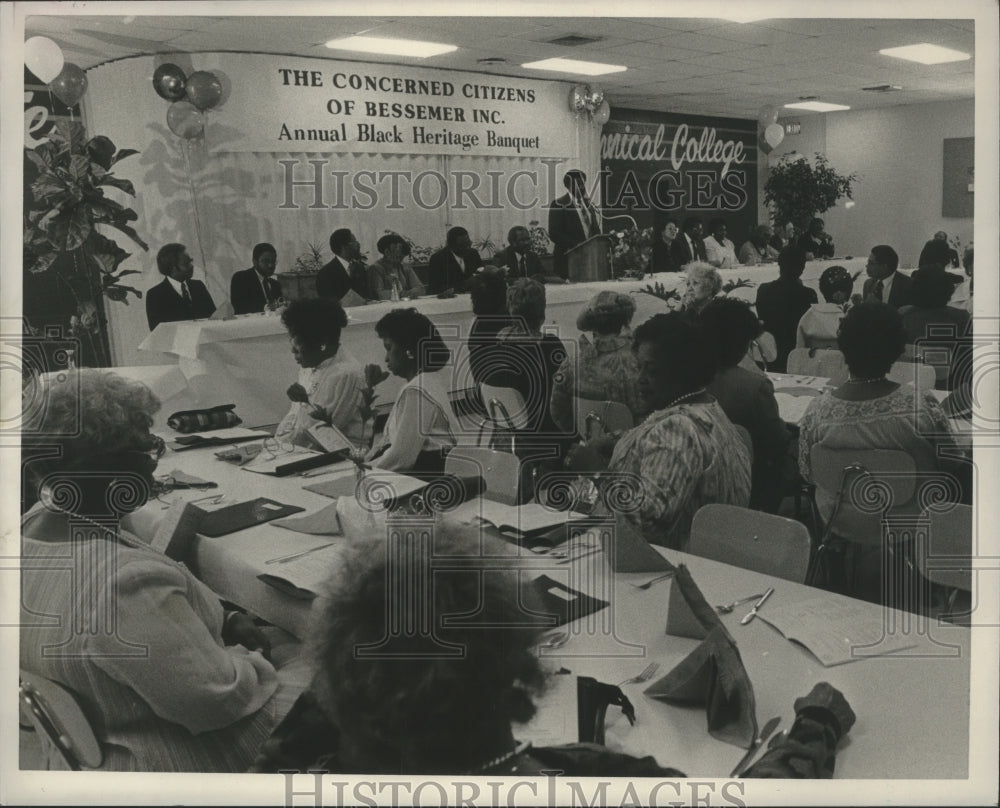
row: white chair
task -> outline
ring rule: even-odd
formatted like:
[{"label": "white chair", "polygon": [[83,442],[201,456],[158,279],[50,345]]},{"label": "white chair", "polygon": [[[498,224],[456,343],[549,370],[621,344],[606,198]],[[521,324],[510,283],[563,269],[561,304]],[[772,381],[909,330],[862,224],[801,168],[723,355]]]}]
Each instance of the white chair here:
[{"label": "white chair", "polygon": [[494,386],[483,383],[480,387],[480,393],[487,415],[481,425],[479,441],[482,445],[483,434],[491,427],[492,433],[507,432],[511,434],[511,453],[515,450],[515,432],[526,428],[529,422],[529,416],[523,396],[514,388]]},{"label": "white chair", "polygon": [[[634,417],[626,405],[620,402],[595,400],[575,397],[576,429],[585,441],[602,434],[630,430],[634,425]],[[595,425],[600,428],[600,432],[595,429]]]},{"label": "white chair", "polygon": [[[896,361],[887,375],[887,379],[896,383],[914,385],[920,389],[933,389],[936,381],[936,372],[935,367],[918,362],[908,361]],[[945,378],[947,378],[947,368],[945,368]]]},{"label": "white chair", "polygon": [[23,715],[27,716],[35,730],[42,746],[47,768],[65,768],[75,771],[100,768],[103,761],[103,753],[90,725],[72,691],[38,674],[21,669],[20,673],[19,697]]},{"label": "white chair", "polygon": [[534,490],[527,491],[526,488],[533,489],[532,480],[521,481],[522,461],[514,454],[481,447],[456,446],[452,449],[446,457],[444,470],[446,474],[453,474],[459,477],[480,476],[484,482],[484,498],[510,505],[516,505],[530,500]]},{"label": "white chair", "polygon": [[930,581],[948,588],[947,614],[953,612],[956,599],[960,592],[970,593],[972,588],[973,536],[973,510],[971,506],[956,504],[945,512],[935,510],[925,511],[923,516],[929,520],[928,546],[917,554],[917,563],[920,574]]},{"label": "white chair", "polygon": [[802,523],[786,518],[727,504],[709,504],[700,508],[693,519],[688,550],[691,554],[799,583],[805,580],[809,565],[811,542],[808,530]]},{"label": "white chair", "polygon": [[829,350],[806,348],[795,348],[789,354],[786,367],[788,374],[816,376],[830,379],[833,384],[838,385],[847,380],[849,373],[842,353],[838,350]]}]

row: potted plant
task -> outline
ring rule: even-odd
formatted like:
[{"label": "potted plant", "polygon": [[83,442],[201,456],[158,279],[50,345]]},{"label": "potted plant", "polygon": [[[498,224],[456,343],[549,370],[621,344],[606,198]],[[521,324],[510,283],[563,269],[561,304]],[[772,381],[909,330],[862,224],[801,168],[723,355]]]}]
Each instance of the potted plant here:
[{"label": "potted plant", "polygon": [[856,173],[842,175],[835,170],[824,155],[816,153],[812,164],[800,155],[795,156],[785,155],[775,167],[771,168],[765,186],[765,202],[771,206],[775,224],[781,228],[790,221],[802,232],[806,231],[811,219],[832,207],[843,197],[852,198],[853,184],[859,179]]},{"label": "potted plant", "polygon": [[148,252],[148,246],[130,224],[138,218],[136,212],[105,196],[104,189],[111,186],[131,196],[136,195],[131,181],[113,176],[110,169],[121,160],[138,153],[131,149],[118,150],[110,139],[100,135],[87,140],[82,123],[59,121],[47,135],[47,141],[25,151],[25,187],[31,191],[31,199],[25,198],[23,253],[26,287],[32,287],[31,299],[45,306],[35,316],[51,326],[53,319],[64,320],[69,334],[80,340],[80,364],[111,365],[104,297],[127,304],[130,293],[141,299],[142,292],[121,282],[126,275],[139,274],[139,270],[120,270],[119,265],[131,255],[97,229],[100,224],[116,229]]},{"label": "potted plant", "polygon": [[553,257],[551,248],[552,242],[546,229],[540,225],[539,221],[533,220],[529,222],[528,230],[531,240],[531,250],[540,258],[545,274],[553,274]]}]

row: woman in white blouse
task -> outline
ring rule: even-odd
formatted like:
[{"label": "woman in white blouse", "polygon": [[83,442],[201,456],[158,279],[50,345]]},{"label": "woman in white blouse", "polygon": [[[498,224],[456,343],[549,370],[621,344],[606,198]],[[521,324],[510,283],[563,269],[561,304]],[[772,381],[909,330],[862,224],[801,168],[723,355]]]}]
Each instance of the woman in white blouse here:
[{"label": "woman in white blouse", "polygon": [[705,249],[708,263],[717,268],[732,268],[740,266],[733,242],[726,238],[727,228],[725,221],[719,217],[710,222],[710,236],[704,240]]},{"label": "woman in white blouse", "polygon": [[298,381],[288,388],[287,394],[293,405],[274,432],[277,438],[299,445],[317,448],[319,444],[309,434],[309,429],[324,424],[333,425],[352,441],[359,444],[363,438],[363,423],[360,410],[364,385],[363,367],[351,354],[340,346],[341,331],[347,324],[347,315],[337,301],[326,298],[294,300],[283,312],[282,321],[289,333],[293,356],[301,367]]},{"label": "woman in white blouse", "polygon": [[451,353],[431,321],[413,308],[392,310],[377,323],[376,330],[386,351],[386,366],[389,371],[405,380],[387,420],[381,441],[369,454],[368,459],[373,467],[405,473],[412,472],[434,473],[443,471],[446,453],[457,443],[458,423],[450,407],[449,396],[451,375],[445,368],[450,361]]}]

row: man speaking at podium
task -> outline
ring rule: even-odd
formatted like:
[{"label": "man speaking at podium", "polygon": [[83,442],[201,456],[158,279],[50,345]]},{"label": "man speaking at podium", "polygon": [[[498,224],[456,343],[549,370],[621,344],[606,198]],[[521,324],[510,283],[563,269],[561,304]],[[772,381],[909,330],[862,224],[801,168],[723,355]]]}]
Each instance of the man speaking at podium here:
[{"label": "man speaking at podium", "polygon": [[601,232],[601,216],[587,195],[586,186],[586,177],[585,172],[575,169],[567,172],[564,177],[564,183],[569,192],[553,201],[550,206],[548,231],[550,238],[554,242],[553,265],[555,273],[564,279],[568,278],[568,266],[566,252],[576,245]]}]

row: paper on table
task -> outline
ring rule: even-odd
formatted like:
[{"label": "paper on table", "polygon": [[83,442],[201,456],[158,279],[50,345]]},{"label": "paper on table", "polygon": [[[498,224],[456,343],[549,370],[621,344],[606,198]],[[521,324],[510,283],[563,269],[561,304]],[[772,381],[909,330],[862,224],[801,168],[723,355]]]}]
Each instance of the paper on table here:
[{"label": "paper on table", "polygon": [[829,667],[875,656],[884,656],[917,645],[909,637],[886,632],[882,612],[872,613],[869,604],[822,597],[791,603],[783,603],[777,597],[770,600],[757,616],[774,627],[788,639],[800,643],[818,658],[823,665]]},{"label": "paper on table", "polygon": [[340,554],[339,547],[322,547],[312,552],[305,552],[299,556],[269,564],[266,572],[257,576],[260,580],[294,597],[301,599],[310,599],[324,592],[333,572],[336,568]]},{"label": "paper on table", "polygon": [[290,451],[284,451],[273,455],[266,450],[263,451],[249,463],[242,466],[244,470],[265,474],[274,474],[279,466],[321,454],[322,453],[294,445]]},{"label": "paper on table", "polygon": [[537,747],[558,745],[578,742],[578,724],[577,677],[571,674],[557,674],[549,676],[546,680],[545,698],[538,703],[535,715],[526,724],[512,723],[511,730],[514,737],[519,742],[530,742]]},{"label": "paper on table", "polygon": [[337,503],[333,502],[314,513],[303,516],[290,517],[274,520],[273,524],[294,531],[314,535],[343,535],[337,515]]},{"label": "paper on table", "polygon": [[479,519],[492,525],[501,530],[507,530],[522,534],[531,533],[564,524],[572,520],[588,518],[586,514],[570,511],[560,512],[551,510],[537,503],[518,506],[507,505],[482,498],[480,505]]},{"label": "paper on table", "polygon": [[775,392],[775,397],[778,407],[780,417],[787,423],[797,424],[802,420],[809,405],[813,401],[813,397],[809,395],[794,395],[787,393],[779,392]]},{"label": "paper on table", "polygon": [[[368,496],[375,496],[381,501],[387,498],[396,498],[405,496],[426,486],[426,481],[393,472],[378,469],[374,469],[367,472],[361,486],[361,492],[370,492]],[[356,496],[356,484],[353,471],[324,482],[309,485],[302,487],[306,490],[333,498]]]}]

